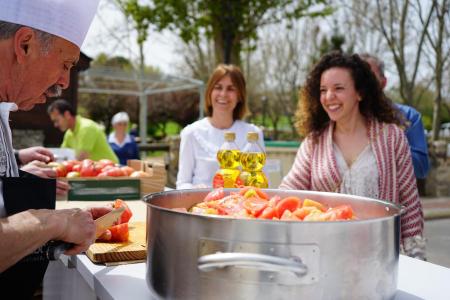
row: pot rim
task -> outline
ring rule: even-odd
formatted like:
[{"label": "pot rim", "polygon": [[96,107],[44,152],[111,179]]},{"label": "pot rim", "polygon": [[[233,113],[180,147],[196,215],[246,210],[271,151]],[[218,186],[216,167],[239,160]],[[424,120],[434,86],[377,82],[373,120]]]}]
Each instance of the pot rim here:
[{"label": "pot rim", "polygon": [[[151,200],[157,197],[172,194],[176,194],[188,191],[191,192],[210,192],[211,188],[198,188],[194,189],[188,189],[178,190],[174,189],[165,191],[148,194],[143,196],[141,200],[149,207],[173,214],[180,214],[197,218],[228,221],[257,222],[276,224],[300,224],[304,223],[309,224],[322,224],[326,223],[339,224],[357,223],[387,220],[401,215],[405,213],[406,208],[402,205],[387,201],[365,197],[339,193],[301,190],[264,189],[264,191],[274,192],[279,191],[304,191],[313,194],[329,196],[344,196],[359,201],[375,202],[386,207],[384,208],[398,210],[395,214],[389,216],[385,216],[359,220],[319,221],[303,221],[281,220],[255,219],[251,219],[228,217],[217,215],[205,215],[179,211],[170,208],[166,208],[150,203]],[[231,192],[238,191],[241,189],[235,188],[224,188],[225,192]]]}]

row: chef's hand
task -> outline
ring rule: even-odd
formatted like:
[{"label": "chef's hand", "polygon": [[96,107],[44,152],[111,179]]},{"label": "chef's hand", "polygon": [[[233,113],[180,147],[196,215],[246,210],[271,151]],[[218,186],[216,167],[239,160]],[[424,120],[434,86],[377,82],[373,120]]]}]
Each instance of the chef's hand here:
[{"label": "chef's hand", "polygon": [[56,183],[56,194],[59,195],[63,195],[61,196],[67,195],[69,188],[70,190],[70,185],[66,182],[61,180],[57,180]]},{"label": "chef's hand", "polygon": [[[35,160],[22,167],[21,170],[25,171],[32,174],[42,178],[55,179],[57,174],[56,173],[56,172],[53,168],[49,167],[44,163],[40,161]],[[63,195],[63,196],[67,194],[69,189],[70,189],[70,185],[66,182],[65,181],[57,180],[56,183],[56,194],[59,195]]]},{"label": "chef's hand", "polygon": [[38,146],[36,147],[32,147],[19,150],[18,153],[19,158],[20,162],[24,165],[29,163],[35,160],[40,161],[46,163],[53,161],[54,161],[54,157],[53,153],[49,150],[43,147]]},{"label": "chef's hand", "polygon": [[83,210],[79,209],[67,209],[54,211],[60,214],[61,224],[61,232],[55,239],[74,244],[75,246],[65,251],[65,255],[75,255],[87,250],[91,244],[95,241],[95,237],[96,229],[94,219],[104,215],[113,209],[107,205],[102,207],[94,207]]},{"label": "chef's hand", "polygon": [[42,178],[56,178],[56,172],[53,168],[49,167],[44,163],[40,161],[36,160],[35,160],[31,162],[30,162],[22,167],[21,166],[21,170],[25,171],[32,174]]}]

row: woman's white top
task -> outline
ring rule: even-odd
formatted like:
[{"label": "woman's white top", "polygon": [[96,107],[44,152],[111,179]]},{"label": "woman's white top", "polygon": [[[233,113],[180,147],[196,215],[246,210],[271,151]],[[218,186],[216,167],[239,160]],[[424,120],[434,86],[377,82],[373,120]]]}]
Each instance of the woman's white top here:
[{"label": "woman's white top", "polygon": [[216,128],[209,122],[208,118],[204,118],[189,125],[182,130],[180,134],[181,139],[180,143],[179,162],[179,167],[176,185],[177,189],[188,189],[198,185],[205,185],[208,187],[212,187],[212,179],[219,167],[216,156],[219,149],[224,142],[224,132],[231,131],[235,133],[236,137],[235,142],[241,151],[245,145],[247,133],[251,131],[258,132],[260,145],[264,150],[263,135],[262,130],[256,126],[237,119],[230,128],[224,129],[220,129]]},{"label": "woman's white top", "polygon": [[375,156],[370,145],[367,145],[364,149],[352,163],[350,166],[346,162],[342,153],[338,147],[334,143],[333,147],[336,159],[338,169],[340,173],[341,177],[340,193],[348,194],[367,197],[378,199],[379,195],[379,175]]}]

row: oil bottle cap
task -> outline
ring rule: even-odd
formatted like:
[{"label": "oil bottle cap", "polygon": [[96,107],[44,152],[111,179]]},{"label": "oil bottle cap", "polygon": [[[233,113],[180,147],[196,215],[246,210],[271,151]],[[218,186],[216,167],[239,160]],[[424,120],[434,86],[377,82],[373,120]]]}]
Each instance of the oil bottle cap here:
[{"label": "oil bottle cap", "polygon": [[235,140],[235,133],[230,131],[228,131],[224,133],[224,139],[229,142],[231,142]]},{"label": "oil bottle cap", "polygon": [[256,132],[248,132],[247,135],[247,140],[250,142],[254,142],[258,141],[259,137],[258,133]]}]

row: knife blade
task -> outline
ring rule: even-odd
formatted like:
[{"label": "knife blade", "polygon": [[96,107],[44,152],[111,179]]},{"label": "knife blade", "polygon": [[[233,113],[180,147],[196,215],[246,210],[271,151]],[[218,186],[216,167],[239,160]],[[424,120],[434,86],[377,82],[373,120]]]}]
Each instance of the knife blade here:
[{"label": "knife blade", "polygon": [[[106,230],[117,222],[120,218],[122,214],[125,210],[125,207],[120,207],[115,209],[99,218],[94,221],[96,228],[96,233],[95,237],[96,239],[103,234]],[[51,260],[55,260],[59,259],[60,255],[64,253],[67,250],[74,246],[72,245],[74,244],[60,241],[53,241],[49,246],[46,251],[46,255],[47,259]]]},{"label": "knife blade", "polygon": [[99,218],[97,218],[94,222],[96,226],[96,238],[97,238],[103,234],[107,229],[117,223],[125,209],[125,207],[120,207],[116,209],[115,209]]}]

